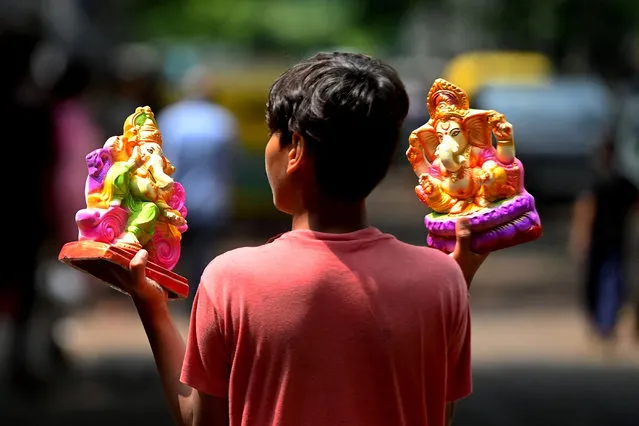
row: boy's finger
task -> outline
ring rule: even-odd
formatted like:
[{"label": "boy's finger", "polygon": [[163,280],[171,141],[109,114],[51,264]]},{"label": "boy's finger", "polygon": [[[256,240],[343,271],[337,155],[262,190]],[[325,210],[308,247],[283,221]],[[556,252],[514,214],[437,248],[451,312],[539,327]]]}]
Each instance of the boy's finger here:
[{"label": "boy's finger", "polygon": [[456,241],[455,252],[459,255],[463,255],[467,254],[471,252],[471,235],[470,224],[467,218],[458,218],[455,225],[456,237]]},{"label": "boy's finger", "polygon": [[148,258],[148,252],[144,249],[140,249],[136,254],[131,261],[129,265],[132,277],[135,283],[139,283],[145,281],[145,271],[146,265]]}]

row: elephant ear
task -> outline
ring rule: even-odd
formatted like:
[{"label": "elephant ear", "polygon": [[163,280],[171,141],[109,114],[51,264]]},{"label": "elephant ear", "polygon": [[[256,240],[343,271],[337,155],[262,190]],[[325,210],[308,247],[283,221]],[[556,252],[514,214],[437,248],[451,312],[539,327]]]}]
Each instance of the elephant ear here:
[{"label": "elephant ear", "polygon": [[440,142],[435,129],[431,125],[427,123],[414,131],[411,136],[415,136],[420,148],[425,155],[428,162],[432,162],[436,159],[435,151]]},{"label": "elephant ear", "polygon": [[430,124],[426,124],[412,132],[409,138],[409,147],[406,153],[408,159],[415,173],[419,176],[424,173],[428,173],[431,165],[430,163],[435,160],[435,150],[439,142],[435,129]]},{"label": "elephant ear", "polygon": [[488,120],[490,116],[490,111],[478,110],[471,110],[469,114],[464,118],[463,125],[466,131],[468,143],[473,146],[483,148],[487,148],[492,145],[492,135]]}]

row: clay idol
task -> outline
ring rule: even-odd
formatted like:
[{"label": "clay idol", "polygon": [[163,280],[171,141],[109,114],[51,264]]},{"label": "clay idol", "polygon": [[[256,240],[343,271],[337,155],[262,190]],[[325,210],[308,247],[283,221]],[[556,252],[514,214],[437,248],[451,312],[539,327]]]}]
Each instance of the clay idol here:
[{"label": "clay idol", "polygon": [[138,107],[126,120],[122,135],[109,138],[103,147],[95,150],[86,156],[88,172],[85,188],[87,208],[78,211],[75,218],[78,228],[78,241],[67,243],[59,253],[59,260],[100,279],[118,290],[123,291],[114,275],[127,269],[131,259],[142,247],[149,252],[146,275],[166,289],[172,299],[188,297],[188,284],[185,278],[172,272],[180,257],[181,234],[187,230],[184,188],[171,177],[175,169],[162,152],[162,136],[150,107]]},{"label": "clay idol", "polygon": [[516,158],[512,126],[501,113],[491,110],[470,110],[468,97],[462,89],[443,79],[436,79],[427,96],[427,106],[430,117],[427,123],[412,132],[409,138],[409,148],[406,155],[420,182],[415,188],[418,199],[432,210],[425,218],[425,224],[428,232],[427,245],[448,253],[453,251],[455,244],[455,222],[460,217],[467,217],[473,234],[471,246],[476,253],[485,253],[537,240],[542,235],[542,227],[533,196],[527,192],[524,186],[524,169],[520,160]]}]

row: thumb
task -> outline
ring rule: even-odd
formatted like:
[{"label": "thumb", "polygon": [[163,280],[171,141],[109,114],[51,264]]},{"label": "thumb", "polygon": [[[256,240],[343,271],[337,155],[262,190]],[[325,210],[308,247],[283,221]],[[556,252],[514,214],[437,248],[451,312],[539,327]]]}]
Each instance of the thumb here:
[{"label": "thumb", "polygon": [[489,254],[478,254],[473,252],[471,248],[471,232],[469,220],[466,218],[459,218],[456,222],[455,226],[456,234],[456,245],[454,251],[451,256],[458,264],[461,268],[468,286],[470,287],[472,281],[477,271]]},{"label": "thumb", "polygon": [[142,284],[145,280],[145,273],[146,265],[148,258],[148,251],[144,249],[140,249],[136,254],[130,262],[129,267],[133,280],[135,284]]},{"label": "thumb", "polygon": [[466,218],[458,218],[455,225],[456,239],[456,243],[454,253],[457,258],[471,252],[471,233],[469,220]]}]

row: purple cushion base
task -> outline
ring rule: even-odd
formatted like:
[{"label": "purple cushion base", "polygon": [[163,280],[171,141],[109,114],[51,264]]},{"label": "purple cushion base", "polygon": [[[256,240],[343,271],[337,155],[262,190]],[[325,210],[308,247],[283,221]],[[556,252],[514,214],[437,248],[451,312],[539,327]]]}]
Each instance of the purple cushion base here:
[{"label": "purple cushion base", "polygon": [[[525,192],[514,198],[464,217],[468,217],[473,234],[471,244],[472,250],[478,253],[486,253],[536,240],[542,235],[542,228],[540,219],[535,207],[534,199],[529,193]],[[455,242],[455,222],[459,216],[440,215],[431,213],[425,217],[425,224],[429,232],[427,242],[429,246],[449,253],[454,250]]]},{"label": "purple cushion base", "polygon": [[[478,232],[491,229],[495,227],[509,222],[527,212],[531,211],[535,211],[535,200],[528,192],[523,193],[506,201],[500,202],[472,214],[463,216],[469,220],[472,232]],[[425,218],[425,225],[430,234],[431,233],[442,236],[455,236],[455,225],[458,215],[446,215],[434,213],[430,213]]]}]

